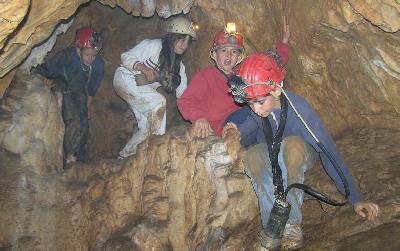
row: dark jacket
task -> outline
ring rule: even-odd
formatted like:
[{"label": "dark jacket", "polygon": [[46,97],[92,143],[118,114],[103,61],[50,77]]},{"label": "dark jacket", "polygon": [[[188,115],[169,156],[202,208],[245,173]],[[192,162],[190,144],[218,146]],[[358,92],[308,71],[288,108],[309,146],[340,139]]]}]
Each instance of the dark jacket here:
[{"label": "dark jacket", "polygon": [[63,92],[67,91],[78,92],[91,96],[95,95],[99,87],[104,75],[104,64],[103,59],[98,55],[91,66],[91,68],[83,66],[77,53],[75,47],[70,47],[61,51],[38,68],[38,73],[49,79],[60,80],[62,86],[57,86]]},{"label": "dark jacket", "polygon": [[[356,186],[353,178],[348,168],[345,164],[333,140],[316,113],[305,99],[290,92],[286,91],[290,99],[312,131],[336,161],[346,177],[349,184],[350,193],[349,202],[353,204],[360,201],[362,197]],[[255,144],[265,142],[265,139],[262,120],[263,118],[254,113],[248,105],[233,113],[226,119],[225,123],[230,122],[236,124],[241,134],[241,144],[245,147]],[[328,174],[334,181],[339,190],[344,193],[342,181],[336,172],[332,164],[325,155],[295,113],[292,107],[289,104],[286,126],[284,131],[283,138],[290,136],[298,136],[302,138],[312,146],[319,154],[322,160],[324,168]],[[274,132],[277,130],[276,123],[271,113],[268,117]],[[274,109],[273,113],[279,122],[280,109]]]}]

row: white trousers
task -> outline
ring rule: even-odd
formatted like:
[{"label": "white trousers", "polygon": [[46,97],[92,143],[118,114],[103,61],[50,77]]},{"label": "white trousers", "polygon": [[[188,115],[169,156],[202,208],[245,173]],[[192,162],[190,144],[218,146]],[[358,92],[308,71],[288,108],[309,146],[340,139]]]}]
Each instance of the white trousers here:
[{"label": "white trousers", "polygon": [[131,110],[135,115],[138,125],[138,131],[133,134],[133,135],[121,152],[119,153],[121,157],[126,157],[135,154],[137,146],[152,134],[161,135],[165,134],[166,126],[166,98],[155,90],[151,85],[137,86],[134,77],[136,72],[132,72],[123,67],[119,67],[116,71],[114,77],[113,85],[116,92],[121,98],[127,102]]}]

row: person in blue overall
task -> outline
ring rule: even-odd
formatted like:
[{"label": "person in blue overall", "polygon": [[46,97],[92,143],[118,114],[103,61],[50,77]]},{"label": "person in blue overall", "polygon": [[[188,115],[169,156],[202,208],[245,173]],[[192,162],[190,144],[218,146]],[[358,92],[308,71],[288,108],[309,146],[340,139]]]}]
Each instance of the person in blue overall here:
[{"label": "person in blue overall", "polygon": [[[231,92],[234,99],[240,103],[246,103],[247,105],[231,114],[226,120],[223,135],[230,129],[239,130],[241,145],[246,148],[246,173],[250,178],[254,189],[258,198],[263,230],[266,229],[270,213],[275,201],[275,188],[269,152],[268,141],[276,131],[281,121],[281,104],[280,99],[283,92],[282,86],[286,71],[280,63],[279,55],[272,51],[265,53],[256,53],[246,58],[236,70],[236,75],[230,79]],[[282,172],[283,183],[285,187],[293,183],[303,183],[305,171],[312,167],[317,159],[321,158],[325,170],[333,180],[340,191],[344,194],[344,186],[332,163],[327,158],[315,140],[296,114],[293,107],[298,111],[316,137],[325,147],[339,166],[348,182],[349,192],[349,203],[353,205],[356,213],[371,220],[378,216],[379,206],[375,203],[363,201],[350,172],[339,153],[333,140],[315,112],[305,99],[288,91],[284,92],[292,103],[287,109],[286,125],[284,129],[278,157],[278,162]],[[283,233],[282,244],[283,249],[294,249],[303,246],[301,206],[303,202],[303,190],[297,189],[290,189],[286,198],[291,207],[290,214]],[[271,245],[265,237],[265,231],[260,231],[261,245],[267,248]],[[273,132],[268,135],[268,130]]]},{"label": "person in blue overall", "polygon": [[98,54],[102,46],[102,35],[90,27],[84,27],[77,31],[75,39],[75,45],[64,49],[41,65],[36,68],[36,72],[42,75],[45,83],[54,87],[55,91],[62,93],[62,115],[65,126],[64,143],[64,159],[66,163],[77,161],[85,161],[86,147],[89,130],[89,123],[92,99],[95,95],[100,85],[104,75],[104,63],[102,58]]}]

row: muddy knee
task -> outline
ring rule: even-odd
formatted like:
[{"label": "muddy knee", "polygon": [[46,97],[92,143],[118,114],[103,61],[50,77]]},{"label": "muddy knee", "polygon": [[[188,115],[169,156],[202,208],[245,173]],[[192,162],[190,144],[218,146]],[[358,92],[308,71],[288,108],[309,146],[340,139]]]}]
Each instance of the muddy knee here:
[{"label": "muddy knee", "polygon": [[166,117],[166,100],[164,96],[160,95],[160,96],[157,100],[157,104],[154,104],[154,109],[151,113],[148,119],[149,126],[150,130],[151,133],[155,133],[162,125],[162,120],[163,122],[165,115]]},{"label": "muddy knee", "polygon": [[250,173],[251,176],[257,184],[261,184],[261,180],[263,175],[265,174],[265,170],[269,168],[270,168],[270,161],[268,157],[267,158],[268,152],[268,148],[266,144],[258,144],[252,146],[247,149],[246,154],[246,160],[247,168]]},{"label": "muddy knee", "polygon": [[306,161],[306,156],[308,148],[307,149],[307,144],[302,138],[294,136],[290,136],[286,138],[285,138],[283,142],[283,148],[282,146],[284,162],[285,162],[287,168],[289,179],[299,176],[300,168]]}]

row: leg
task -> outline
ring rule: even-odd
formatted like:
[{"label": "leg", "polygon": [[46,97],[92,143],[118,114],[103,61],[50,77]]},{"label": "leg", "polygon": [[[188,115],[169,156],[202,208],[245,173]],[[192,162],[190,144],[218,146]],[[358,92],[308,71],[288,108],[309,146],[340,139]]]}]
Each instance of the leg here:
[{"label": "leg", "polygon": [[136,153],[136,146],[146,139],[149,135],[154,134],[161,135],[165,133],[166,123],[166,101],[165,97],[158,93],[156,90],[149,86],[136,86],[134,74],[120,67],[117,70],[114,77],[114,88],[117,94],[128,103],[131,110],[135,115],[138,125],[138,130],[132,137],[120,153],[121,157],[125,157]]},{"label": "leg", "polygon": [[[289,136],[283,140],[279,157],[279,161],[282,168],[283,165],[286,173],[283,177],[284,177],[285,186],[287,187],[287,184],[298,183],[304,183],[304,172],[311,168],[315,161],[317,156],[315,152],[302,138],[294,136]],[[283,234],[282,247],[285,249],[295,249],[300,248],[303,244],[303,236],[301,226],[302,217],[301,208],[304,194],[303,190],[292,188],[287,195],[287,200],[291,205],[291,209],[288,222],[287,223]]]},{"label": "leg", "polygon": [[[301,138],[296,136],[289,136],[283,140],[280,153],[279,160],[282,171],[284,168],[288,175],[283,175],[284,179],[285,185],[295,183],[304,183],[304,173],[313,166],[317,158],[316,154],[312,147]],[[301,206],[303,202],[303,198],[304,194],[303,190],[294,188],[289,191],[287,198],[288,201],[291,205],[291,211],[288,222],[290,224],[301,224],[302,219],[301,210]]]},{"label": "leg", "polygon": [[259,144],[249,147],[246,153],[246,173],[250,178],[254,189],[258,198],[261,216],[263,230],[266,228],[270,212],[274,203],[275,199],[274,195],[275,187],[273,183],[272,169],[268,153],[268,148],[266,144]]},{"label": "leg", "polygon": [[80,125],[79,147],[76,153],[76,157],[78,161],[85,161],[87,143],[89,132],[88,110],[87,107],[87,98],[83,98],[80,103],[80,113],[79,117]]},{"label": "leg", "polygon": [[80,133],[80,126],[79,109],[76,102],[71,95],[67,94],[63,96],[62,115],[65,126],[64,141],[63,140],[64,150],[64,158],[68,159],[77,152],[79,147]]}]

